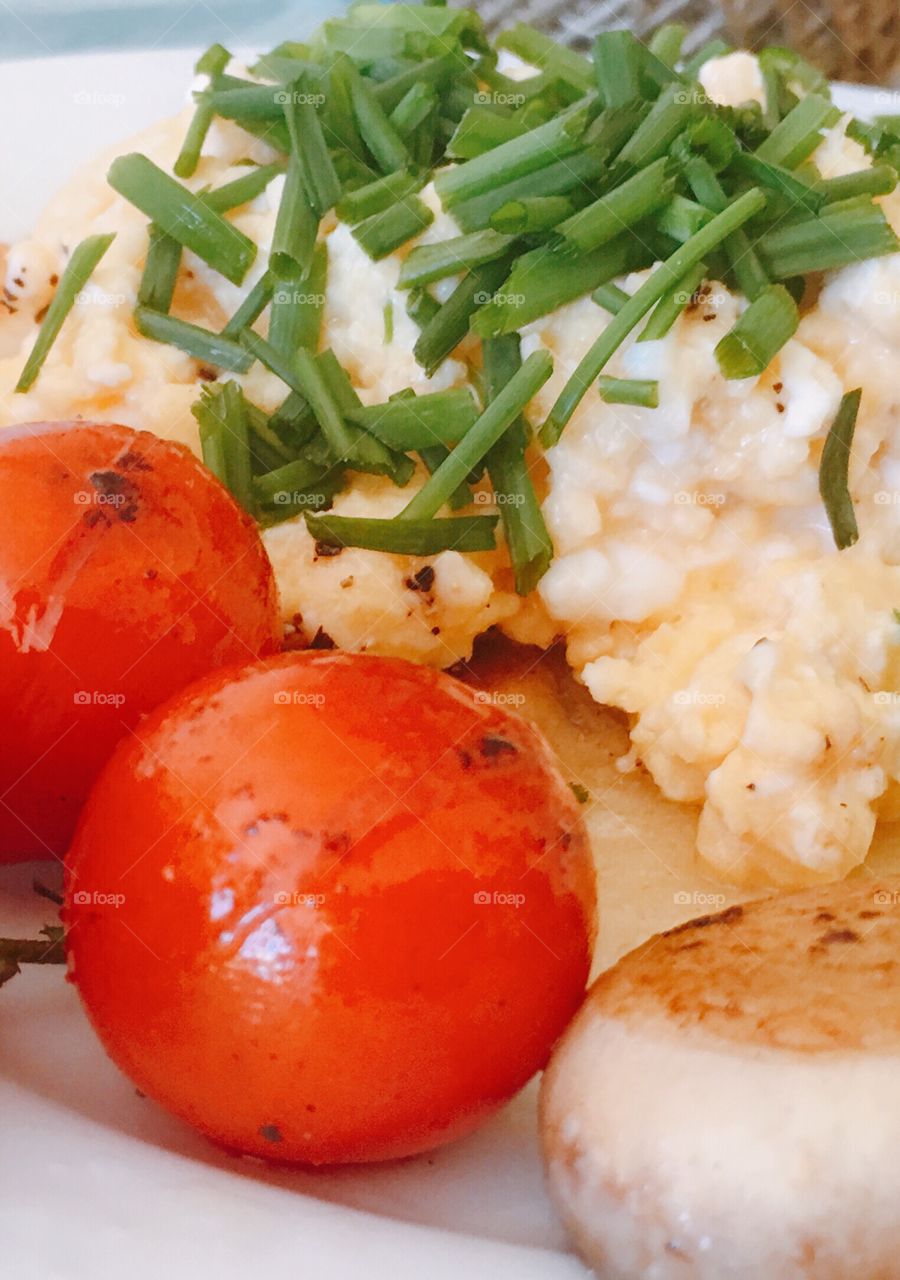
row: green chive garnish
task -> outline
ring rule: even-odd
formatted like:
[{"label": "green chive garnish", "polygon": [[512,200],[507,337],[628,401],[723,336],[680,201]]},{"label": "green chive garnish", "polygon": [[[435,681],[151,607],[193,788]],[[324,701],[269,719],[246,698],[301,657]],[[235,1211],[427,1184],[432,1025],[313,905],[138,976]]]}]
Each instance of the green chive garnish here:
[{"label": "green chive garnish", "polygon": [[276,280],[270,271],[266,271],[248,292],[245,298],[222,330],[222,336],[229,339],[237,340],[244,329],[250,327],[258,318],[271,300]]},{"label": "green chive garnish", "polygon": [[228,379],[213,388],[204,388],[198,401],[192,407],[192,412],[198,422],[203,460],[231,492],[244,509],[252,513],[255,509],[249,442],[249,429],[247,407],[240,386]]},{"label": "green chive garnish", "polygon": [[310,269],[318,228],[318,218],[310,202],[303,178],[303,166],[298,153],[292,150],[273,232],[269,263],[276,275],[283,280],[300,280]]},{"label": "green chive garnish", "polygon": [[552,358],[547,351],[534,352],[510,379],[447,458],[400,514],[401,519],[432,518],[472,470],[485,456],[522,412],[527,404],[550,377],[553,365]]},{"label": "green chive garnish", "polygon": [[449,298],[424,325],[414,348],[415,359],[430,377],[467,334],[471,318],[478,308],[488,302],[509,271],[509,260],[498,260],[474,269],[458,284]]},{"label": "green chive garnish", "polygon": [[593,300],[614,316],[628,300],[629,295],[612,281],[599,286],[591,295]]},{"label": "green chive garnish", "polygon": [[399,396],[383,404],[359,407],[347,414],[351,419],[393,448],[401,450],[420,450],[438,444],[453,444],[464,437],[478,419],[478,409],[470,391],[464,387],[420,395]]},{"label": "green chive garnish", "polygon": [[108,174],[108,180],[113,189],[138,208],[156,225],[184,247],[194,252],[211,267],[233,283],[240,284],[256,255],[256,244],[207,205],[201,197],[195,196],[146,157],[137,152],[114,159]]},{"label": "green chive garnish", "polygon": [[442,170],[435,179],[435,188],[446,209],[522,177],[531,176],[544,167],[578,149],[580,138],[589,122],[590,105],[577,104],[553,119],[523,135],[497,147],[454,168]]},{"label": "green chive garnish", "polygon": [[29,390],[37,377],[46,358],[79,294],[86,286],[94,270],[114,239],[114,234],[87,237],[74,249],[57,286],[56,291],[43,319],[33,346],[15,388],[16,392],[25,392]]},{"label": "green chive garnish", "polygon": [[489,229],[414,248],[402,264],[398,286],[405,288],[420,286],[466,271],[498,258],[507,252],[513,243],[513,238]]},{"label": "green chive garnish", "polygon": [[[209,93],[206,91],[200,94],[194,114],[180,152],[173,167],[174,174],[181,178],[189,178],[196,171],[203,145],[214,116]],[[196,73],[214,76],[224,71],[231,57],[230,52],[220,44],[214,44],[204,53],[195,66]]]},{"label": "green chive garnish", "polygon": [[340,56],[331,74],[344,80],[348,88],[353,114],[362,139],[381,171],[388,175],[409,165],[410,156],[401,136],[389,118],[369,82],[362,77],[348,57]]},{"label": "green chive garnish", "polygon": [[409,195],[384,211],[375,214],[353,227],[352,234],[371,259],[379,260],[387,256],[411,239],[420,234],[432,223],[434,215],[431,210],[414,195]]},{"label": "green chive garnish", "polygon": [[659,389],[658,382],[653,380],[621,379],[601,375],[597,382],[601,399],[606,403],[631,405],[657,409],[659,402]]},{"label": "green chive garnish", "polygon": [[825,206],[820,216],[779,227],[763,236],[759,242],[759,251],[764,264],[774,278],[783,279],[836,268],[869,258],[897,252],[900,245],[881,208],[865,197]]},{"label": "green chive garnish", "polygon": [[647,166],[607,195],[573,215],[558,227],[558,233],[572,249],[585,253],[607,242],[665,204],[671,197],[674,187],[667,159],[663,158]]},{"label": "green chive garnish", "polygon": [[203,193],[202,198],[207,207],[218,213],[224,213],[240,207],[254,199],[261,194],[275,177],[284,172],[284,166],[280,164],[253,166],[246,174],[223,185]]},{"label": "green chive garnish", "polygon": [[149,229],[149,242],[147,256],[138,291],[138,304],[162,312],[169,312],[172,303],[182,256],[182,245],[152,223]]},{"label": "green chive garnish", "polygon": [[666,336],[682,313],[707,275],[707,265],[701,261],[689,271],[668,294],[664,295],[653,309],[644,328],[638,336],[637,342],[659,340]]},{"label": "green chive garnish", "polygon": [[755,187],[744,194],[723,212],[718,214],[690,240],[680,247],[652,273],[615,316],[582,360],[562,390],[541,432],[542,442],[547,446],[554,445],[585,393],[622,342],[641,319],[683,276],[731,234],[765,206],[765,196]]},{"label": "green chive garnish", "polygon": [[506,235],[517,236],[522,234],[542,231],[556,227],[573,213],[572,201],[564,196],[538,196],[525,199],[509,201],[491,213],[490,222],[491,228]]},{"label": "green chive garnish", "polygon": [[[549,566],[554,551],[534,489],[526,456],[530,431],[521,413],[487,455],[486,464],[503,525],[512,565],[517,593],[524,596],[534,589]],[[484,377],[486,402],[493,403],[521,367],[520,341],[517,334],[484,341]]]},{"label": "green chive garnish", "polygon": [[317,542],[334,547],[354,547],[403,555],[422,556],[437,554],[442,551],[478,552],[494,550],[497,516],[466,516],[432,519],[386,519],[343,517],[330,514],[306,514],[306,521],[310,534]]},{"label": "green chive garnish", "polygon": [[134,314],[136,326],[143,336],[163,344],[174,346],[204,364],[233,372],[245,373],[253,362],[247,351],[236,341],[197,325],[138,305]]},{"label": "green chive garnish", "polygon": [[836,122],[840,113],[827,99],[816,93],[811,93],[799,100],[797,104],[776,126],[756,151],[756,156],[761,160],[790,169],[799,165],[814,151],[821,139],[821,131]]},{"label": "green chive garnish", "polygon": [[829,430],[822,453],[819,472],[819,488],[838,551],[854,544],[860,536],[848,484],[850,455],[861,397],[861,389],[854,389],[843,396],[836,416]]},{"label": "green chive garnish", "polygon": [[284,111],[290,133],[292,152],[298,159],[304,190],[319,219],[340,200],[341,185],[334,168],[315,104],[315,96],[308,76],[302,76],[288,86]]},{"label": "green chive garnish", "polygon": [[795,332],[799,323],[799,312],[793,298],[783,286],[776,284],[769,286],[754,299],[727,334],[720,340],[715,349],[716,359],[723,376],[730,380],[757,376],[763,372],[777,353]]},{"label": "green chive garnish", "polygon": [[394,173],[388,174],[352,191],[346,192],[336,206],[336,213],[342,221],[353,224],[386,210],[398,200],[419,191],[424,184],[424,178],[406,169],[401,169]]}]

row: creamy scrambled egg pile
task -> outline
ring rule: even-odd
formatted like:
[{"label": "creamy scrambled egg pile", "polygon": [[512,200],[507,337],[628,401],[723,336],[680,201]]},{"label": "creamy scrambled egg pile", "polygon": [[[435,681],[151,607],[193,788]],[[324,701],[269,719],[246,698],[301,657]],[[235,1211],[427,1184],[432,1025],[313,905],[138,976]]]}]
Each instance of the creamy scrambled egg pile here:
[{"label": "creamy scrambled egg pile", "polygon": [[[624,344],[605,372],[660,381],[659,409],[606,405],[589,390],[557,446],[535,460],[535,477],[557,556],[535,594],[524,602],[515,595],[506,553],[442,553],[427,561],[354,549],[320,557],[300,517],[263,533],[280,585],[285,619],[311,637],[321,629],[338,645],[446,666],[469,655],[476,635],[497,624],[518,640],[545,645],[564,632],[571,664],[597,700],[623,709],[633,718],[631,763],[641,760],[668,797],[702,804],[699,850],[726,879],[788,883],[841,876],[865,858],[878,813],[891,813],[900,772],[900,695],[896,695],[900,629],[893,611],[900,601],[900,266],[900,254],[831,273],[793,338],[762,377],[729,383],[719,373],[713,350],[746,303],[717,282],[707,283],[663,341]],[[147,245],[146,219],[105,184],[107,155],[61,192],[28,240],[9,249],[6,273],[7,314],[0,326],[0,411],[4,423],[81,417],[122,422],[200,448],[191,407],[202,387],[195,360],[137,335],[131,317]],[[418,332],[397,284],[403,253],[372,263],[342,223],[323,221],[329,261],[323,333],[367,404],[409,387],[421,392],[466,384],[478,344],[463,344],[429,381],[411,354]],[[265,194],[229,216],[260,248],[254,268],[238,289],[188,253],[173,312],[219,329],[264,269],[283,180],[276,179]],[[65,325],[31,393],[11,392],[68,251],[82,236],[101,231],[118,234]],[[849,479],[862,536],[854,547],[837,553],[818,491],[818,465],[824,438],[845,389],[864,387]],[[531,406],[539,421],[604,323],[605,312],[584,298],[525,328],[522,354],[544,347],[555,357],[554,376]],[[271,161],[269,149],[223,119],[215,121],[191,188],[219,185],[245,173],[240,160]],[[703,86],[717,100],[734,105],[765,93],[755,58],[739,53],[705,64]],[[391,516],[410,498],[385,479],[358,475],[333,508],[341,514]],[[870,162],[841,124],[827,135],[813,158],[825,177],[853,171]],[[136,138],[133,147],[170,170],[190,119],[189,112]],[[258,364],[241,380],[251,400],[270,411],[285,397],[284,385]],[[423,195],[437,216],[418,244],[459,234],[430,187]],[[900,196],[883,200],[890,221],[900,231]],[[620,281],[630,294],[644,276]],[[435,575],[415,576],[427,562]]]}]

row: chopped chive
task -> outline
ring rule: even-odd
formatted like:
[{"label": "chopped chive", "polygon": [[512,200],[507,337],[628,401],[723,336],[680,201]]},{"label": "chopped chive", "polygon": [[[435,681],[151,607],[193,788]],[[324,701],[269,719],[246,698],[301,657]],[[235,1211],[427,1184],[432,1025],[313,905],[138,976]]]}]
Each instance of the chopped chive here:
[{"label": "chopped chive", "polygon": [[527,200],[535,197],[561,195],[575,190],[587,188],[590,183],[601,175],[606,159],[597,147],[572,154],[563,159],[513,180],[491,187],[479,196],[464,201],[453,208],[454,218],[464,232],[468,232],[488,227],[493,212],[513,200]]},{"label": "chopped chive", "polygon": [[353,440],[338,406],[318,365],[310,353],[301,348],[288,360],[269,343],[250,330],[245,330],[240,339],[248,352],[258,359],[288,387],[303,397],[310,406],[336,459],[348,458],[352,448]]},{"label": "chopped chive", "polygon": [[470,390],[463,388],[453,389],[421,395],[396,397],[383,404],[359,407],[348,413],[349,418],[393,448],[401,450],[421,450],[437,443],[452,444],[463,438],[478,418],[478,410]]},{"label": "chopped chive", "polygon": [[324,468],[307,459],[298,459],[254,478],[254,492],[259,502],[268,508],[261,521],[269,525],[292,518],[301,513],[314,512],[330,505],[335,495],[344,486],[344,474],[340,467]]},{"label": "chopped chive", "polygon": [[413,173],[407,169],[403,169],[379,178],[351,192],[346,192],[336,206],[336,213],[341,220],[352,224],[388,209],[396,201],[419,191],[424,184],[424,178]]},{"label": "chopped chive", "polygon": [[407,313],[410,317],[416,323],[420,330],[431,321],[440,309],[441,305],[425,288],[411,290],[408,295],[406,307]]},{"label": "chopped chive", "polygon": [[676,193],[660,211],[654,221],[657,230],[678,243],[684,243],[709,222],[713,215],[711,210],[706,207]]},{"label": "chopped chive", "polygon": [[611,192],[573,215],[558,227],[557,231],[571,248],[584,252],[597,248],[657,209],[671,198],[674,187],[667,159],[662,157],[637,173]]},{"label": "chopped chive", "polygon": [[509,273],[510,262],[507,258],[475,268],[459,282],[450,297],[425,324],[414,347],[414,356],[429,378],[469,332],[470,320],[475,311],[490,300],[495,290]]},{"label": "chopped chive", "polygon": [[631,405],[656,409],[659,404],[659,383],[654,380],[622,379],[600,375],[598,382],[599,396],[605,403]]},{"label": "chopped chive", "polygon": [[617,314],[623,305],[628,301],[629,295],[613,282],[609,281],[599,286],[592,294],[592,300],[613,315]]},{"label": "chopped chive", "polygon": [[382,172],[388,175],[409,165],[410,156],[404,142],[372,88],[347,57],[343,56],[336,63],[332,74],[342,77],[348,86],[353,114],[363,141]]},{"label": "chopped chive", "polygon": [[264,191],[275,177],[284,172],[284,167],[281,163],[256,166],[249,170],[247,174],[202,194],[202,198],[207,207],[218,213],[224,213],[240,207],[254,199]]},{"label": "chopped chive", "polygon": [[497,516],[466,516],[432,519],[390,519],[342,517],[330,514],[317,515],[307,514],[306,521],[310,534],[317,542],[334,547],[351,547],[414,556],[434,555],[446,550],[465,552],[480,552],[494,549]]},{"label": "chopped chive", "polygon": [[516,179],[533,175],[546,166],[561,159],[579,148],[579,140],[590,119],[590,104],[579,103],[542,125],[456,167],[442,170],[435,178],[435,188],[445,208],[450,209],[464,201],[482,195]]},{"label": "chopped chive", "polygon": [[437,104],[437,95],[429,84],[418,80],[408,91],[390,114],[389,119],[403,140],[407,141],[432,112]]},{"label": "chopped chive", "polygon": [[433,518],[451,495],[521,414],[527,404],[550,377],[554,362],[547,351],[539,351],[532,354],[499,392],[444,462],[400,513],[399,519]]},{"label": "chopped chive", "polygon": [[243,329],[252,326],[270,302],[275,285],[275,279],[270,271],[265,271],[253,287],[248,292],[245,298],[221,331],[221,337],[236,340]]},{"label": "chopped chive", "polygon": [[303,178],[303,165],[297,152],[291,151],[284,186],[276,217],[272,238],[269,260],[272,269],[278,277],[284,280],[300,280],[310,270],[318,229],[318,218],[312,206]]},{"label": "chopped chive", "polygon": [[817,93],[809,93],[779,122],[764,141],[756,150],[756,156],[761,160],[790,169],[796,167],[814,151],[821,139],[821,130],[835,122],[840,114],[831,102]]},{"label": "chopped chive", "polygon": [[446,156],[458,160],[472,159],[527,132],[527,125],[516,115],[503,115],[485,105],[477,104],[468,108],[448,142],[445,151]]},{"label": "chopped chive", "polygon": [[603,104],[609,108],[624,106],[642,97],[641,72],[644,51],[634,36],[629,30],[612,30],[600,34],[593,44],[593,58],[597,85]]},{"label": "chopped chive", "polygon": [[152,224],[149,229],[149,245],[143,273],[139,284],[137,300],[138,304],[162,312],[168,312],[171,307],[182,257],[182,246],[159,228]]},{"label": "chopped chive", "polygon": [[673,141],[698,113],[700,101],[700,89],[691,90],[678,82],[663,90],[647,115],[619,152],[618,163],[640,168],[667,154]]},{"label": "chopped chive", "polygon": [[300,448],[307,444],[315,434],[318,428],[312,411],[306,399],[298,392],[291,390],[285,399],[269,418],[269,428],[281,438],[286,439],[293,447]]},{"label": "chopped chive", "polygon": [[[371,435],[351,421],[347,427],[352,443],[347,460],[354,469],[389,475],[398,487],[404,487],[415,473],[415,463],[403,453],[390,448],[375,436]],[[317,357],[315,363],[321,374],[325,384],[340,412],[346,419],[362,405],[349,377],[331,350],[325,350]]]},{"label": "chopped chive", "polygon": [[352,234],[371,259],[378,261],[387,256],[411,239],[419,235],[433,222],[434,214],[417,196],[410,195],[388,208],[365,219],[352,228]]},{"label": "chopped chive", "polygon": [[160,343],[173,346],[206,365],[233,372],[244,373],[251,366],[252,360],[242,346],[231,338],[169,315],[154,311],[146,307],[138,306],[134,313],[136,327],[143,336]]},{"label": "chopped chive", "polygon": [[483,338],[508,334],[582,296],[606,282],[630,271],[651,265],[656,256],[655,251],[636,234],[626,232],[589,253],[578,256],[558,247],[542,246],[518,258],[502,289],[476,315],[472,323],[473,331]]},{"label": "chopped chive", "polygon": [[716,359],[724,378],[737,379],[759,376],[798,328],[799,312],[793,298],[782,285],[774,284],[769,286],[753,300],[728,333],[720,340],[715,349]]},{"label": "chopped chive", "polygon": [[[521,414],[486,456],[486,465],[502,521],[514,574],[516,592],[523,596],[531,593],[549,566],[554,551],[535,492],[526,457],[529,430]],[[516,334],[486,340],[483,347],[486,403],[492,403],[521,367],[520,339]]]},{"label": "chopped chive", "polygon": [[[739,288],[751,300],[769,284],[769,277],[761,262],[755,247],[751,244],[746,232],[741,227],[725,240],[723,248]],[[718,214],[728,207],[728,199],[718,177],[704,156],[690,154],[682,164],[686,178],[698,202]]]},{"label": "chopped chive", "polygon": [[687,35],[687,28],[683,23],[671,22],[662,25],[655,31],[647,46],[651,53],[670,68],[674,68],[680,57],[683,44]]},{"label": "chopped chive", "polygon": [[897,171],[892,166],[881,164],[867,169],[844,175],[818,181],[814,189],[822,195],[825,203],[833,203],[867,194],[877,196],[889,194],[896,188],[898,179]]},{"label": "chopped chive", "polygon": [[341,185],[334,168],[315,104],[315,97],[307,76],[301,76],[288,87],[284,111],[291,139],[292,155],[297,157],[304,191],[311,206],[320,219],[339,201],[341,193]]},{"label": "chopped chive", "polygon": [[773,190],[787,199],[791,205],[797,205],[813,213],[817,212],[824,202],[825,197],[818,189],[798,177],[790,170],[780,165],[765,161],[756,154],[743,151],[737,154],[735,162],[738,168],[747,174],[756,185]]},{"label": "chopped chive", "polygon": [[564,196],[538,196],[525,199],[509,201],[491,213],[490,222],[491,228],[506,235],[517,235],[535,232],[553,228],[570,216],[574,212],[571,200]]},{"label": "chopped chive", "polygon": [[322,468],[308,459],[300,458],[289,462],[280,467],[256,477],[254,484],[257,493],[262,500],[270,503],[278,500],[278,495],[288,489],[307,490],[323,476]]},{"label": "chopped chive", "polygon": [[659,340],[666,336],[689,303],[707,275],[707,264],[701,261],[689,271],[685,275],[670,292],[663,296],[653,309],[644,328],[637,338],[637,342]]},{"label": "chopped chive", "polygon": [[319,345],[325,301],[328,266],[328,251],[326,241],[315,246],[309,271],[302,281],[298,283],[294,301],[298,314],[294,322],[294,336],[297,344],[315,352]]},{"label": "chopped chive", "polygon": [[107,179],[115,190],[184,247],[194,252],[211,267],[235,284],[240,284],[256,255],[256,244],[206,205],[202,197],[195,196],[146,157],[136,152],[113,160]]},{"label": "chopped chive", "polygon": [[392,298],[385,302],[383,310],[384,332],[384,342],[385,346],[389,345],[393,342],[394,334],[394,307]]},{"label": "chopped chive", "polygon": [[489,229],[414,248],[404,261],[399,278],[399,288],[418,287],[457,274],[498,258],[507,252],[513,243],[513,237]]},{"label": "chopped chive", "polygon": [[38,375],[61,329],[79,294],[86,286],[94,270],[114,239],[114,234],[90,236],[79,243],[73,251],[42,321],[33,346],[15,388],[16,392],[24,392],[30,389]]},{"label": "chopped chive", "polygon": [[[214,116],[214,110],[211,104],[209,91],[200,94],[195,110],[181,149],[173,167],[176,177],[187,178],[193,175],[198,165],[203,145]],[[230,52],[220,44],[213,44],[200,58],[195,67],[196,73],[214,76],[224,71],[231,57]]]},{"label": "chopped chive", "polygon": [[545,446],[554,445],[585,393],[622,342],[641,319],[686,273],[731,234],[765,206],[765,196],[755,188],[743,194],[656,268],[652,274],[637,290],[607,326],[583,358],[561,392],[541,432],[541,437]]},{"label": "chopped chive", "polygon": [[229,490],[242,507],[252,514],[255,510],[249,441],[249,432],[247,408],[241,388],[233,380],[227,380],[212,388],[204,388],[198,401],[190,409],[198,423],[203,460]]},{"label": "chopped chive", "polygon": [[508,50],[529,65],[541,69],[570,84],[582,95],[592,88],[594,80],[592,64],[583,56],[523,22],[519,22],[499,35],[496,41],[497,48]]},{"label": "chopped chive", "polygon": [[[418,451],[418,455],[430,474],[434,473],[449,455],[450,449],[444,445],[433,445]],[[464,481],[450,497],[447,504],[452,511],[457,511],[469,505],[472,501],[472,494],[468,481]]]},{"label": "chopped chive", "polygon": [[865,197],[827,206],[818,217],[789,224],[769,232],[759,241],[759,252],[764,264],[774,278],[783,279],[836,268],[866,259],[896,252],[900,245],[880,206]]},{"label": "chopped chive", "polygon": [[819,489],[838,550],[843,550],[857,542],[859,535],[853,504],[848,485],[850,456],[861,396],[861,388],[846,393],[842,398],[837,414],[829,430],[822,453],[819,472]]}]

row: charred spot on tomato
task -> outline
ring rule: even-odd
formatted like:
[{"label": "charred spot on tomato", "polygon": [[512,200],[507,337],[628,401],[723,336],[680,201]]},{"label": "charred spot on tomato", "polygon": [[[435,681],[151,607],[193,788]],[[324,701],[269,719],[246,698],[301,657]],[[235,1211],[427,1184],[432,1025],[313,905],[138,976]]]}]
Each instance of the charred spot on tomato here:
[{"label": "charred spot on tomato", "polygon": [[137,485],[127,476],[116,470],[91,471],[88,478],[98,496],[98,500],[109,518],[113,516],[126,523],[131,523],[135,521],[139,512],[141,494]]},{"label": "charred spot on tomato", "polygon": [[467,771],[472,768],[473,760],[471,753],[463,748],[457,747],[456,752],[457,756],[464,771]]},{"label": "charred spot on tomato", "polygon": [[515,744],[500,735],[492,734],[485,734],[480,743],[480,753],[485,760],[496,760],[505,756],[518,756],[518,749]]},{"label": "charred spot on tomato", "polygon": [[283,1141],[283,1136],[278,1126],[273,1124],[265,1124],[260,1126],[258,1132],[260,1137],[269,1142],[274,1143],[279,1143]]}]

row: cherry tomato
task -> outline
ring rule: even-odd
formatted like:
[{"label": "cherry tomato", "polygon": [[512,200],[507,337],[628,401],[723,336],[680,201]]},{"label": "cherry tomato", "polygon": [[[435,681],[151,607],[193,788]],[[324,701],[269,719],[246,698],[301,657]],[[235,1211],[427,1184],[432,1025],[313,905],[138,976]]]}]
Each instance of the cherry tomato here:
[{"label": "cherry tomato", "polygon": [[301,653],[210,676],[150,715],[136,738],[121,745],[90,796],[74,842],[66,883],[72,973],[90,1018],[112,1058],[139,1088],[226,1148],[272,1159],[315,1164],[386,1159],[418,1152],[470,1131],[540,1069],[581,1000],[589,969],[595,917],[594,868],[576,804],[535,730],[446,675],[402,661],[360,655]]},{"label": "cherry tomato", "polygon": [[279,632],[274,578],[254,524],[218,482],[184,447],[117,425],[47,423],[6,430],[0,438],[0,812],[0,861],[64,854],[88,789],[119,738],[135,725],[141,715],[186,684],[220,665],[246,661],[276,649]]}]

